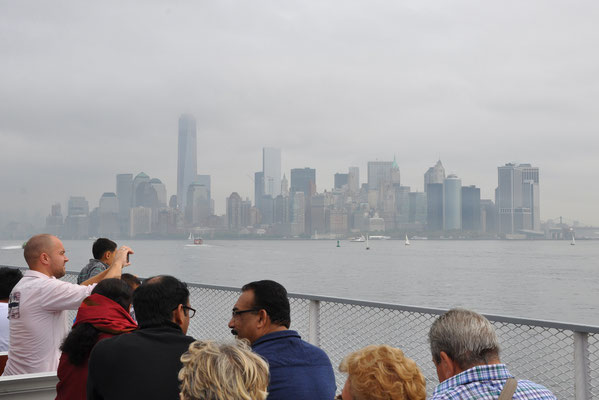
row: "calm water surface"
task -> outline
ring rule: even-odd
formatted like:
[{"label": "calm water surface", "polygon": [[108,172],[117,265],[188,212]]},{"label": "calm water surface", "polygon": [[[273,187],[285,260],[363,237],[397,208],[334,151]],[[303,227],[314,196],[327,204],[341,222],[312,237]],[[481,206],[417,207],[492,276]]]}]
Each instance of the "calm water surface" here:
[{"label": "calm water surface", "polygon": [[[252,280],[271,278],[282,283],[291,292],[314,294],[429,307],[447,308],[462,306],[486,313],[599,325],[599,241],[580,241],[573,247],[566,241],[413,241],[411,246],[405,246],[403,241],[371,241],[371,250],[366,251],[364,244],[342,241],[339,249],[334,241],[211,241],[201,246],[190,246],[184,241],[129,241],[119,242],[130,246],[135,250],[128,272],[141,276],[169,273],[187,281],[238,287]],[[70,259],[66,270],[79,271],[91,257],[91,241],[64,241]],[[1,249],[0,264],[24,266],[22,251],[15,249]],[[18,242],[0,241],[0,247],[19,245]]]}]

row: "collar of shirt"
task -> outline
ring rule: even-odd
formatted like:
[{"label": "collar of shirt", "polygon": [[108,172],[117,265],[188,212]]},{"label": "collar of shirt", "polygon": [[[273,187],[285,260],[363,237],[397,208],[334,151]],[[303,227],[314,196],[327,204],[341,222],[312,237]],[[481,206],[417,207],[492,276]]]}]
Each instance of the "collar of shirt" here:
[{"label": "collar of shirt", "polygon": [[50,277],[38,271],[37,271],[29,269],[24,272],[23,277],[37,278],[48,279],[56,279],[54,276]]},{"label": "collar of shirt", "polygon": [[483,381],[504,380],[513,377],[509,372],[504,364],[492,364],[488,365],[479,365],[462,372],[446,380],[438,385],[435,389],[433,395],[436,395],[459,386],[466,385],[470,383]]},{"label": "collar of shirt", "polygon": [[295,331],[293,330],[286,329],[286,330],[268,333],[269,334],[264,335],[255,341],[252,345],[252,347],[256,346],[257,345],[268,341],[275,340],[287,337],[296,337],[301,339],[300,335]]}]

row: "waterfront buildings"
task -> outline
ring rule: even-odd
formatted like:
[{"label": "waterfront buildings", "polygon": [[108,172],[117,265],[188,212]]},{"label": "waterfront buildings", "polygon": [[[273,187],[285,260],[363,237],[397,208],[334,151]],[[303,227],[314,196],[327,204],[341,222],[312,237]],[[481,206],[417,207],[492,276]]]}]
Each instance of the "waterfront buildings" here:
[{"label": "waterfront buildings", "polygon": [[196,180],[197,172],[197,152],[196,121],[194,117],[188,114],[184,114],[180,116],[178,126],[178,146],[177,181],[177,203],[180,210],[185,210],[187,202],[187,197],[188,187]]},{"label": "waterfront buildings", "polygon": [[540,231],[540,225],[539,173],[538,168],[533,167],[529,164],[517,164],[509,163],[502,166],[498,167],[498,186],[496,190],[496,202],[498,213],[498,224],[499,232],[503,234],[513,234],[523,231]]}]

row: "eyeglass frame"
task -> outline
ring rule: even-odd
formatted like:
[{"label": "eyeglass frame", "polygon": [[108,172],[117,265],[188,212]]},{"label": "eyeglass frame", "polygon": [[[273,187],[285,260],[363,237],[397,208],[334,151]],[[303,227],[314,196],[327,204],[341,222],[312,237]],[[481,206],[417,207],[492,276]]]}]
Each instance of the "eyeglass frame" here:
[{"label": "eyeglass frame", "polygon": [[[181,304],[181,306],[184,310],[188,310],[187,314],[190,319],[194,317],[197,310],[189,306]],[[177,306],[173,311],[177,309],[179,307]]]},{"label": "eyeglass frame", "polygon": [[258,308],[249,308],[251,309],[241,310],[232,309],[232,318],[235,318],[242,314],[250,312],[258,312],[262,309]]}]

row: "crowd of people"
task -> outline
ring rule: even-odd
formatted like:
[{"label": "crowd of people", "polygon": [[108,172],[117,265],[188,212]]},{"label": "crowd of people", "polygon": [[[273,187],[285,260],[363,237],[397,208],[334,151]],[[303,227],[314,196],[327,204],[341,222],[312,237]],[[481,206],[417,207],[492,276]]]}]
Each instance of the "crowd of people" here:
[{"label": "crowd of people", "polygon": [[[303,340],[297,331],[291,330],[290,306],[286,288],[271,280],[253,281],[243,286],[239,297],[234,305],[228,326],[235,338],[229,342],[199,340],[187,335],[190,320],[195,314],[186,284],[173,276],[159,275],[140,281],[136,276],[121,273],[133,249],[103,238],[94,243],[92,251],[94,257],[82,270],[75,285],[58,279],[65,275],[66,252],[61,241],[55,236],[43,234],[30,238],[24,247],[24,256],[29,268],[24,274],[13,268],[0,268],[0,311],[7,314],[8,328],[0,321],[0,349],[8,347],[8,359],[2,376],[58,371],[57,399],[165,399],[198,400],[251,399],[346,400],[387,399],[426,400],[425,379],[417,364],[398,348],[385,345],[371,345],[346,355],[338,369],[348,376],[338,396],[333,367],[325,351]],[[492,324],[482,315],[465,309],[452,309],[435,320],[428,332],[432,358],[440,382],[433,391],[431,400],[454,399],[556,399],[546,387],[527,380],[516,379],[500,361],[498,340]],[[77,310],[75,321],[67,321],[67,310]]]}]

